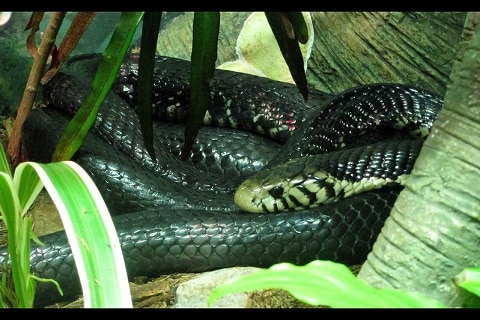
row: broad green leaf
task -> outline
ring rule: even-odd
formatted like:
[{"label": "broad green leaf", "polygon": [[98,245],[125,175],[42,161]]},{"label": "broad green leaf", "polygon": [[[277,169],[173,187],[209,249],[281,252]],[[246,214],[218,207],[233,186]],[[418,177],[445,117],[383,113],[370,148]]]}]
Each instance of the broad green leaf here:
[{"label": "broad green leaf", "polygon": [[217,54],[217,45],[219,32],[220,16],[220,12],[195,12],[193,26],[193,39],[191,59],[190,89],[190,100],[188,117],[185,130],[185,141],[181,153],[182,159],[188,159],[192,147],[210,102],[210,81],[213,76]]},{"label": "broad green leaf", "polygon": [[152,103],[153,81],[153,76],[155,60],[156,47],[161,20],[162,12],[145,12],[143,21],[142,30],[141,48],[138,75],[138,108],[137,110],[140,122],[141,130],[145,146],[149,154],[153,161],[156,161],[153,145]]},{"label": "broad green leaf", "polygon": [[120,66],[129,47],[138,25],[144,13],[134,12],[123,12],[109,44],[106,49],[94,79],[91,93],[70,122],[61,137],[54,153],[52,157],[52,161],[56,161],[69,160],[82,144],[91,126],[94,124],[98,110],[110,89],[114,81]]},{"label": "broad green leaf", "polygon": [[[281,51],[279,50],[278,43],[274,35],[264,12],[252,12],[245,21],[239,34],[236,43],[235,49],[237,58],[235,60],[225,62],[216,68],[221,69],[247,73],[289,83],[295,83]],[[300,47],[304,62],[304,71],[307,71],[307,64],[311,54],[312,47],[314,40],[314,30],[311,16],[309,12],[297,13],[303,16],[301,20],[306,29],[304,33],[307,37],[306,42],[301,41]],[[303,31],[297,31],[294,22],[296,13],[292,12],[292,25],[295,36],[303,36]]]},{"label": "broad green leaf", "polygon": [[[14,180],[18,186],[33,180],[32,175],[37,175],[45,187],[60,214],[72,251],[82,287],[86,307],[132,307],[131,299],[127,275],[122,252],[116,231],[105,203],[94,183],[85,171],[76,163],[69,161],[44,164],[32,162],[25,162],[20,164],[15,171]],[[23,258],[23,263],[29,263],[29,247],[20,249],[28,253]]]},{"label": "broad green leaf", "polygon": [[[49,279],[40,279],[30,273],[30,239],[37,239],[32,232],[33,219],[25,213],[44,185],[60,214],[72,249],[84,296],[86,307],[132,307],[128,278],[118,237],[106,205],[94,183],[85,171],[76,163],[68,161],[45,164],[30,162],[20,163],[13,176],[7,172],[0,172],[0,211],[7,228],[8,244],[8,259],[15,289],[15,297],[7,287],[7,273],[3,272],[0,286],[1,306],[7,307],[7,300],[13,307],[28,308],[33,306],[37,281],[54,281]],[[3,158],[6,158],[3,148],[0,148],[0,163],[5,166]]]},{"label": "broad green leaf", "polygon": [[209,299],[209,306],[218,298],[230,293],[274,288],[287,290],[297,299],[311,305],[323,305],[335,308],[416,308],[421,307],[426,308],[443,307],[442,303],[418,295],[391,289],[377,289],[369,286],[357,279],[345,265],[328,261],[316,260],[304,266],[297,266],[287,263],[277,264],[268,269],[234,279],[219,286],[213,291]]}]

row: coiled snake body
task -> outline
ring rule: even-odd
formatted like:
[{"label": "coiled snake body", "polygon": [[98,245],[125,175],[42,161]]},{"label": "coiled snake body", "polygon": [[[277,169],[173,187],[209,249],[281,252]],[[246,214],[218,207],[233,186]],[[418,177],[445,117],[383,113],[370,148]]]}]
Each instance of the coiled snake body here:
[{"label": "coiled snake body", "polygon": [[[110,93],[101,108],[95,125],[74,159],[89,172],[99,188],[112,214],[122,246],[129,276],[155,276],[175,272],[198,272],[232,266],[252,266],[267,267],[279,262],[303,264],[315,259],[331,260],[347,264],[356,264],[365,260],[401,188],[401,180],[409,174],[422,143],[422,138],[413,140],[404,138],[385,144],[365,145],[370,139],[357,139],[373,131],[375,135],[391,135],[393,125],[415,133],[428,131],[442,104],[441,98],[422,89],[398,84],[379,84],[359,87],[334,96],[310,89],[310,102],[304,103],[295,86],[253,76],[217,70],[212,85],[212,105],[205,119],[207,123],[236,128],[211,135],[208,128],[201,128],[199,142],[205,135],[210,142],[195,144],[189,163],[181,163],[177,158],[183,130],[176,135],[155,125],[157,163],[153,162],[145,151],[134,110],[114,92]],[[89,90],[79,79],[60,72],[44,88],[44,101],[51,107],[34,110],[24,125],[23,136],[28,158],[34,161],[49,161],[57,140],[69,117],[64,112],[75,112]],[[66,294],[62,299],[52,284],[38,283],[36,305],[40,306],[79,294],[80,290],[73,259],[64,232],[58,232],[41,238],[45,247],[31,246],[32,271],[40,277],[52,278],[58,281]],[[155,116],[184,121],[188,96],[189,62],[159,56],[155,72]],[[123,65],[115,91],[135,105],[135,63],[128,61]],[[240,182],[253,174],[254,182],[245,182],[242,189],[264,192],[271,200],[262,200],[243,191],[233,195]],[[69,74],[88,73],[85,62],[93,64],[90,58],[71,62]],[[293,161],[279,169],[287,176],[278,181],[268,176],[284,161]],[[351,152],[336,151],[323,158],[315,154],[328,152],[344,147]],[[237,205],[244,209],[254,211],[280,211],[276,213],[244,213]],[[259,140],[255,133],[244,133],[238,129],[265,134],[270,137]],[[304,207],[296,210],[285,210],[299,205]],[[223,159],[217,150],[225,150]],[[389,186],[375,191],[381,184]],[[0,256],[4,259],[5,249]]]}]

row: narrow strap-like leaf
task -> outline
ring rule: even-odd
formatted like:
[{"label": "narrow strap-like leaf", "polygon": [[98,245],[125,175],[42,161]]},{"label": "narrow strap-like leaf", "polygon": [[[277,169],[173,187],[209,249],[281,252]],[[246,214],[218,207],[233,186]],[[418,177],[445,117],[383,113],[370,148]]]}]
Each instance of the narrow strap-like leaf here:
[{"label": "narrow strap-like leaf", "polygon": [[153,146],[152,101],[153,83],[153,76],[157,41],[161,20],[162,12],[145,12],[143,21],[142,30],[141,48],[139,64],[138,79],[138,106],[137,110],[143,139],[146,149],[154,162],[156,158]]},{"label": "narrow strap-like leaf", "polygon": [[[289,19],[289,15],[279,12],[265,12],[266,17],[274,34],[283,56],[287,64],[293,79],[305,101],[308,99],[308,89],[306,77],[304,69],[304,60],[299,45],[299,41],[296,36],[294,26]],[[295,20],[295,28],[299,28],[300,24],[297,19],[302,19],[304,24],[303,16],[299,12],[300,16],[294,14]],[[304,35],[302,34],[300,38],[303,40]],[[306,38],[308,39],[308,34]]]},{"label": "narrow strap-like leaf", "polygon": [[215,69],[215,64],[217,57],[217,48],[220,20],[220,12],[195,12],[194,16],[193,31],[193,39],[191,59],[191,67],[190,84],[191,88],[190,95],[190,100],[188,117],[185,130],[185,140],[181,155],[182,159],[188,159],[192,147],[210,102],[210,86],[209,84]]},{"label": "narrow strap-like leaf", "polygon": [[109,91],[114,81],[121,64],[130,45],[138,25],[144,13],[134,12],[123,12],[109,44],[106,49],[94,79],[91,93],[70,122],[61,137],[54,153],[52,157],[52,161],[56,161],[69,160],[76,152],[83,142],[90,128],[95,121],[99,108]]},{"label": "narrow strap-like leaf", "polygon": [[[15,185],[22,185],[32,180],[31,175],[37,175],[45,187],[56,207],[62,220],[75,261],[85,301],[85,307],[132,307],[131,297],[126,269],[120,244],[114,225],[107,207],[99,191],[90,177],[79,165],[71,161],[44,164],[32,162],[23,162],[17,167],[14,178]],[[21,250],[29,254],[29,246]]]}]

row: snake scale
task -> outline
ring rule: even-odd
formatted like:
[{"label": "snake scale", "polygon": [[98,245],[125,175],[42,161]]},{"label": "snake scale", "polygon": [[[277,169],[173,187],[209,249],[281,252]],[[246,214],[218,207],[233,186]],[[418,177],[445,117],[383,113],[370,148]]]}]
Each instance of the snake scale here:
[{"label": "snake scale", "polygon": [[[136,101],[136,61],[131,59],[123,64],[114,88],[101,107],[95,124],[74,159],[93,177],[112,214],[124,254],[129,277],[143,276],[152,277],[175,272],[199,272],[234,266],[268,267],[279,262],[304,264],[318,258],[349,264],[364,262],[401,188],[399,178],[410,172],[424,138],[406,138],[391,126],[403,127],[410,134],[428,131],[442,104],[441,97],[419,88],[396,84],[378,84],[361,86],[333,96],[310,88],[308,103],[304,102],[294,85],[230,71],[216,70],[212,84],[212,103],[203,122],[223,128],[202,127],[190,158],[186,163],[178,161],[183,132],[179,124],[154,123],[156,162],[152,161],[145,150],[134,108]],[[88,84],[99,58],[93,55],[74,59],[42,89],[46,107],[33,110],[23,126],[23,141],[29,160],[48,162],[61,132],[88,92]],[[42,236],[43,247],[31,244],[32,271],[38,276],[58,280],[65,294],[62,298],[51,283],[38,283],[35,305],[40,306],[73,298],[81,292],[72,255],[64,232]],[[186,120],[189,90],[189,61],[158,56],[155,69],[154,118],[180,122]],[[274,200],[266,204],[250,199],[234,202],[234,192],[246,177],[265,178],[285,161],[294,161],[280,170],[294,180],[314,182],[305,188],[295,182],[288,185],[248,186],[244,189],[264,189]],[[340,175],[340,184],[361,188],[383,179],[387,187],[361,193],[341,190],[329,177]],[[277,213],[244,213],[237,204],[243,201],[246,207],[256,203],[259,208]],[[386,136],[390,139],[394,131],[395,143],[370,145],[371,137]],[[323,204],[313,203],[321,195],[328,200]],[[300,204],[305,207],[294,210],[284,210]],[[6,252],[3,247],[0,258],[3,264]],[[299,203],[302,196],[311,197],[304,203]],[[318,153],[328,154],[323,161]],[[333,203],[327,199],[342,199]],[[353,151],[335,151],[340,148]]]}]

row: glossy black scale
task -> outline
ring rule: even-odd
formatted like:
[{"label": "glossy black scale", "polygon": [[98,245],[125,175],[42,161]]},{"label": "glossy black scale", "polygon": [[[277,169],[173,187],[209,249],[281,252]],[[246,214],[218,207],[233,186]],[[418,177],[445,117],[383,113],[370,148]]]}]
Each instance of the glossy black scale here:
[{"label": "glossy black scale", "polygon": [[[128,207],[132,212],[114,217],[130,278],[143,275],[153,277],[174,272],[198,272],[232,266],[255,266],[266,267],[278,262],[289,262],[303,264],[315,259],[326,259],[348,264],[355,264],[364,261],[393,205],[400,189],[392,188],[352,197],[338,203],[308,210],[300,210],[275,214],[246,214],[235,210],[232,199],[196,184],[200,183],[195,170],[185,168],[166,154],[159,168],[145,160],[147,154],[131,136],[126,139],[118,131],[101,127],[109,125],[131,129],[131,118],[124,113],[107,113],[117,109],[112,105],[105,108],[104,121],[98,121],[92,133],[96,139],[107,139],[117,150],[86,148],[80,151],[77,160],[96,172],[98,186],[104,194],[110,194],[107,204],[116,210]],[[311,91],[309,103],[304,104],[295,87],[262,78],[217,71],[212,86],[218,94],[210,114],[227,116],[227,112],[217,109],[229,101],[229,116],[239,116],[238,120],[214,120],[220,123],[236,123],[247,129],[260,129],[270,132],[281,140],[287,140],[290,135],[306,135],[315,125],[301,125],[306,119],[311,120],[314,101],[328,99],[332,96]],[[46,247],[31,246],[32,271],[38,276],[58,280],[66,296],[60,297],[54,285],[38,282],[36,306],[41,306],[65,299],[70,299],[81,293],[70,250],[64,232],[59,232],[40,238]],[[168,58],[159,58],[157,90],[166,85],[173,88],[158,105],[184,101],[181,95],[188,90],[187,63]],[[60,133],[47,129],[53,120],[47,117],[43,125],[33,121],[27,121],[23,132],[30,132],[30,153],[45,157],[45,137],[49,137],[50,145]],[[183,201],[166,201],[159,206],[154,187],[151,195],[146,188],[151,181],[141,181],[133,189],[141,193],[132,195],[122,194],[129,189],[114,181],[115,174],[125,174],[130,178],[155,179],[169,189],[166,197]],[[421,113],[426,98],[435,106],[442,104],[436,96],[428,96],[422,89],[417,92],[399,85],[398,90],[406,90],[407,94],[396,102],[412,98]],[[68,65],[81,78],[92,77],[95,55],[89,58],[81,57]],[[372,95],[391,94],[391,91],[365,86],[335,97],[338,103],[362,90],[366,104]],[[258,114],[268,107],[283,105],[293,108],[299,107],[301,111],[292,110],[284,116],[271,114],[252,121],[252,114]],[[73,89],[57,95],[57,86],[52,94],[58,97],[60,105],[69,99],[77,103],[81,99]],[[116,156],[126,163],[141,160],[142,164],[128,164],[131,168],[125,172],[115,171],[119,166],[111,162]],[[322,135],[329,145],[339,141],[332,127],[332,132]],[[124,87],[124,83],[116,83],[130,99],[135,99],[135,91]],[[291,133],[278,133],[271,124],[278,125],[280,120]],[[161,176],[162,168],[175,169],[179,165],[183,171]],[[134,88],[135,82],[129,70],[119,78],[133,80],[128,85]],[[101,181],[107,181],[108,173],[101,169],[109,167],[110,175],[110,192]],[[338,106],[331,102],[321,112],[327,114]],[[288,140],[294,153],[299,151],[298,141]],[[368,116],[356,111],[349,118],[362,119]],[[0,264],[4,261],[6,249],[0,250]],[[145,204],[133,200],[142,193]],[[315,149],[322,148],[323,142],[313,141]],[[425,118],[433,119],[439,106]],[[127,156],[129,151],[135,151],[135,160]],[[176,179],[186,182],[178,186],[172,182]],[[355,132],[355,124],[344,123]],[[122,206],[121,200],[127,199],[128,206]],[[350,165],[344,165],[343,170],[350,170]],[[226,210],[218,210],[215,206],[223,206]],[[162,93],[158,91],[156,97],[161,97]],[[178,83],[182,89],[176,90]],[[205,182],[213,185],[213,180]]]}]

